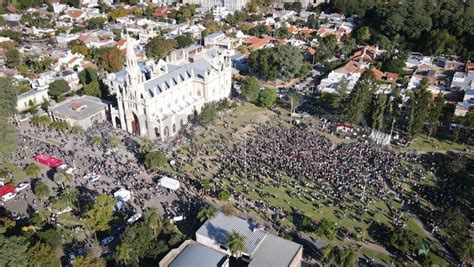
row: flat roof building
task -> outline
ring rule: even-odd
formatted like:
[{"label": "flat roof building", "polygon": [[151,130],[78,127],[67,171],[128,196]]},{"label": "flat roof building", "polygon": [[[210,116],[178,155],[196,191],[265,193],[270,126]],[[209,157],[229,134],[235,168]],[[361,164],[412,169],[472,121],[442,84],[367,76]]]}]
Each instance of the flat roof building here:
[{"label": "flat roof building", "polygon": [[60,120],[68,122],[72,126],[79,126],[86,129],[97,123],[103,122],[107,119],[107,115],[108,105],[98,98],[90,96],[83,96],[77,97],[70,98],[50,108],[50,115],[54,121]]},{"label": "flat roof building", "polygon": [[230,233],[236,232],[245,237],[245,247],[242,253],[242,260],[249,262],[249,267],[265,266],[280,267],[287,266],[296,267],[301,266],[302,255],[303,251],[303,246],[296,243],[271,234],[267,232],[249,220],[245,220],[234,216],[227,216],[219,212],[215,217],[207,221],[200,227],[196,233],[196,241],[208,247],[226,254],[230,255],[231,253],[227,245],[227,238]]},{"label": "flat roof building", "polygon": [[229,257],[225,254],[212,249],[203,245],[192,240],[187,240],[179,247],[171,251],[160,261],[159,266],[162,267],[187,267],[191,266],[196,267],[229,267]]}]

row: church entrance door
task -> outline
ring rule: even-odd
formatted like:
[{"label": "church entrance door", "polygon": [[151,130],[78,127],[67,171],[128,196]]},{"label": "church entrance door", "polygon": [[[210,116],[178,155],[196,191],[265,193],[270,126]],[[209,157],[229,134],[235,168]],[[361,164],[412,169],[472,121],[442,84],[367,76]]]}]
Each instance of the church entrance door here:
[{"label": "church entrance door", "polygon": [[131,123],[132,127],[132,133],[136,135],[140,135],[140,128],[138,118],[134,112],[133,114],[133,119]]}]

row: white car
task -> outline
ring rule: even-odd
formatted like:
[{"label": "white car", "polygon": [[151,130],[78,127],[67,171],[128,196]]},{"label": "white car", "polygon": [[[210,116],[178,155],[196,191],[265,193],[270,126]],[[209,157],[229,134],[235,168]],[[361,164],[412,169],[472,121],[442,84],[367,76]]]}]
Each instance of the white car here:
[{"label": "white car", "polygon": [[74,173],[75,169],[65,164],[63,164],[59,166],[56,169],[59,171],[63,171],[68,174],[72,175]]},{"label": "white car", "polygon": [[3,196],[2,197],[2,201],[5,201],[3,202],[13,199],[16,195],[16,193],[10,193],[12,192],[8,193]]},{"label": "white car", "polygon": [[104,246],[105,246],[111,243],[114,239],[114,237],[113,236],[109,236],[101,240],[101,244]]},{"label": "white car", "polygon": [[142,216],[141,213],[135,213],[134,215],[130,217],[127,221],[128,224],[132,224],[139,220]]},{"label": "white car", "polygon": [[85,180],[90,181],[92,182],[100,179],[101,175],[99,175],[94,172],[90,173],[89,173],[83,177]]},{"label": "white car", "polygon": [[16,191],[19,192],[25,189],[30,186],[30,184],[26,182],[22,182],[24,183],[20,183],[18,186],[17,184]]}]

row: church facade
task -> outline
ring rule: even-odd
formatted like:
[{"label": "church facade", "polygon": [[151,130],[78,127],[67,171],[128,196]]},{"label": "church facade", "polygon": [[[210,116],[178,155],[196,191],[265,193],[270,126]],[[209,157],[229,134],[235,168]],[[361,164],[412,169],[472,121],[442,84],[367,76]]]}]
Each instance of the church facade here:
[{"label": "church facade", "polygon": [[127,36],[126,61],[126,68],[119,72],[107,75],[104,82],[117,99],[117,107],[111,112],[112,122],[115,127],[120,128],[128,132],[151,139],[164,141],[173,136],[190,121],[193,116],[199,113],[204,104],[221,100],[230,96],[231,89],[232,69],[230,56],[232,52],[215,47],[209,49],[199,46],[195,46],[173,52],[166,61],[161,60],[157,62],[150,60],[139,64],[133,47],[133,39]]}]

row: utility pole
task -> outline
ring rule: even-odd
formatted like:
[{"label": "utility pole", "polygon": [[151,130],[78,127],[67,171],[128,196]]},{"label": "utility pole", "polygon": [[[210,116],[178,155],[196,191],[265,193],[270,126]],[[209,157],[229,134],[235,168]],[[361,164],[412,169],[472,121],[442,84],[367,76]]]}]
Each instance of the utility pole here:
[{"label": "utility pole", "polygon": [[244,173],[246,179],[247,177],[247,134],[248,133],[244,132]]}]

